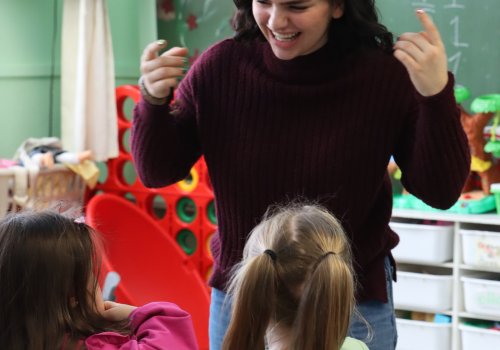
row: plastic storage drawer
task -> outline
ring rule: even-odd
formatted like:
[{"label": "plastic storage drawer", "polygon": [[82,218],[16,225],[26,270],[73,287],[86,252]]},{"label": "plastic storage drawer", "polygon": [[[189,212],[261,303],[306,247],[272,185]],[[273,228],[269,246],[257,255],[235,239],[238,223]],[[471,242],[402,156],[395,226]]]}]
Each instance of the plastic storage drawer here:
[{"label": "plastic storage drawer", "polygon": [[433,311],[441,311],[450,310],[452,306],[452,283],[453,279],[452,275],[439,275],[401,271],[397,272],[398,282],[393,284],[395,307],[399,309]]},{"label": "plastic storage drawer", "polygon": [[500,349],[500,331],[496,330],[486,329],[464,325],[459,325],[462,343],[462,350],[471,350],[494,349]]},{"label": "plastic storage drawer", "polygon": [[447,323],[438,323],[401,319],[396,319],[398,338],[396,350],[445,350],[451,348],[451,324]]},{"label": "plastic storage drawer", "polygon": [[435,263],[440,263],[452,260],[453,254],[453,225],[428,225],[391,222],[390,227],[400,236],[400,242],[392,251],[394,258],[398,261]]},{"label": "plastic storage drawer", "polygon": [[492,316],[500,319],[500,281],[487,279],[468,277],[461,277],[461,281],[463,282],[464,298],[464,304],[466,312],[482,315]]},{"label": "plastic storage drawer", "polygon": [[494,232],[474,230],[461,230],[460,234],[462,238],[462,250],[464,263],[468,265],[477,266],[497,268],[500,270],[500,232]]}]

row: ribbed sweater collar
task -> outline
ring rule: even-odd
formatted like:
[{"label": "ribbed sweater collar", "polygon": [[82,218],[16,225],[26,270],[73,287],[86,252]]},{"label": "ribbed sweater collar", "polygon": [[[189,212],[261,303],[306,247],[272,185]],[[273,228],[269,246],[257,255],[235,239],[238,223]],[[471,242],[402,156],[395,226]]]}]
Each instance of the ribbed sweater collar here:
[{"label": "ribbed sweater collar", "polygon": [[269,73],[280,82],[289,83],[298,83],[302,84],[313,83],[319,83],[330,79],[340,72],[341,72],[346,61],[347,55],[342,55],[336,50],[334,45],[328,44],[308,55],[300,56],[290,60],[281,60],[275,56],[269,43],[266,41],[264,42],[259,42],[258,46],[262,53],[264,66]]}]

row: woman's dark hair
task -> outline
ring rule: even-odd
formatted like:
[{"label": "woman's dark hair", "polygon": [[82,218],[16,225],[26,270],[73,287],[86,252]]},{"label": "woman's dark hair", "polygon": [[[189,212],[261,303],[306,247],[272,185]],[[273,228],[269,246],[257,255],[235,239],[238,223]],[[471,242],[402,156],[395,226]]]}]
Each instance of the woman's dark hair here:
[{"label": "woman's dark hair", "polygon": [[99,262],[95,234],[89,226],[53,212],[45,211],[12,214],[3,219],[0,224],[0,343],[2,348],[13,350],[42,350],[69,349],[72,344],[95,333],[107,330],[126,332],[128,324],[110,324],[98,313],[95,298],[99,266]]},{"label": "woman's dark hair", "polygon": [[[343,42],[345,46],[352,48],[369,47],[379,47],[388,52],[392,50],[393,40],[393,35],[378,20],[377,10],[375,6],[375,0],[328,0],[334,3],[343,4],[344,10],[343,16],[339,19],[332,19],[330,30],[329,37],[335,37],[335,41],[339,41]],[[258,38],[265,40],[256,23],[252,13],[252,0],[233,0],[237,9],[232,21],[233,28],[236,32],[235,37],[236,41],[246,41]]]}]

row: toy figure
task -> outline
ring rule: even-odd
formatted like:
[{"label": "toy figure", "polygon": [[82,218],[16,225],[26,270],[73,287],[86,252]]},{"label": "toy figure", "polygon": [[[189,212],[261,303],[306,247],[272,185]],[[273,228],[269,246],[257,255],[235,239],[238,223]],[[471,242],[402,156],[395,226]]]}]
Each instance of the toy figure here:
[{"label": "toy figure", "polygon": [[[474,190],[474,176],[477,174],[480,178],[482,192],[486,195],[491,194],[490,189],[491,184],[500,182],[500,169],[494,165],[492,153],[489,153],[486,148],[486,141],[484,135],[484,129],[493,117],[493,110],[489,111],[488,109],[480,108],[477,101],[481,101],[484,97],[476,98],[473,102],[472,109],[476,114],[471,114],[466,111],[461,104],[470,95],[465,87],[458,87],[455,91],[456,98],[460,109],[460,119],[468,140],[471,153],[471,171],[464,187],[463,192],[465,193]],[[491,134],[494,135],[494,129]]]},{"label": "toy figure", "polygon": [[64,150],[59,139],[54,137],[47,137],[45,138],[30,138],[23,142],[17,151],[14,159],[18,160],[24,167],[48,168],[52,168],[56,163],[77,164],[81,164],[86,160],[92,160],[92,153],[89,149],[81,152],[71,152]]}]

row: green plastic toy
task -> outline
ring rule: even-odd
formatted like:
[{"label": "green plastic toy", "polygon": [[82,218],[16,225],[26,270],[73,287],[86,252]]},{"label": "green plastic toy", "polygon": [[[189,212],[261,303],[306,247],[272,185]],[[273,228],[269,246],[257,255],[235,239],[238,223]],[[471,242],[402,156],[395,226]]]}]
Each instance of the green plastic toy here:
[{"label": "green plastic toy", "polygon": [[484,150],[486,152],[491,153],[496,157],[500,157],[500,141],[496,139],[496,129],[500,121],[500,94],[490,94],[488,95],[484,95],[477,98],[472,102],[471,109],[474,113],[495,113],[491,130],[491,134],[490,141],[485,145]]},{"label": "green plastic toy", "polygon": [[470,97],[470,93],[468,89],[466,87],[459,85],[457,85],[454,89],[454,94],[456,101],[458,104],[462,104],[464,101]]}]

